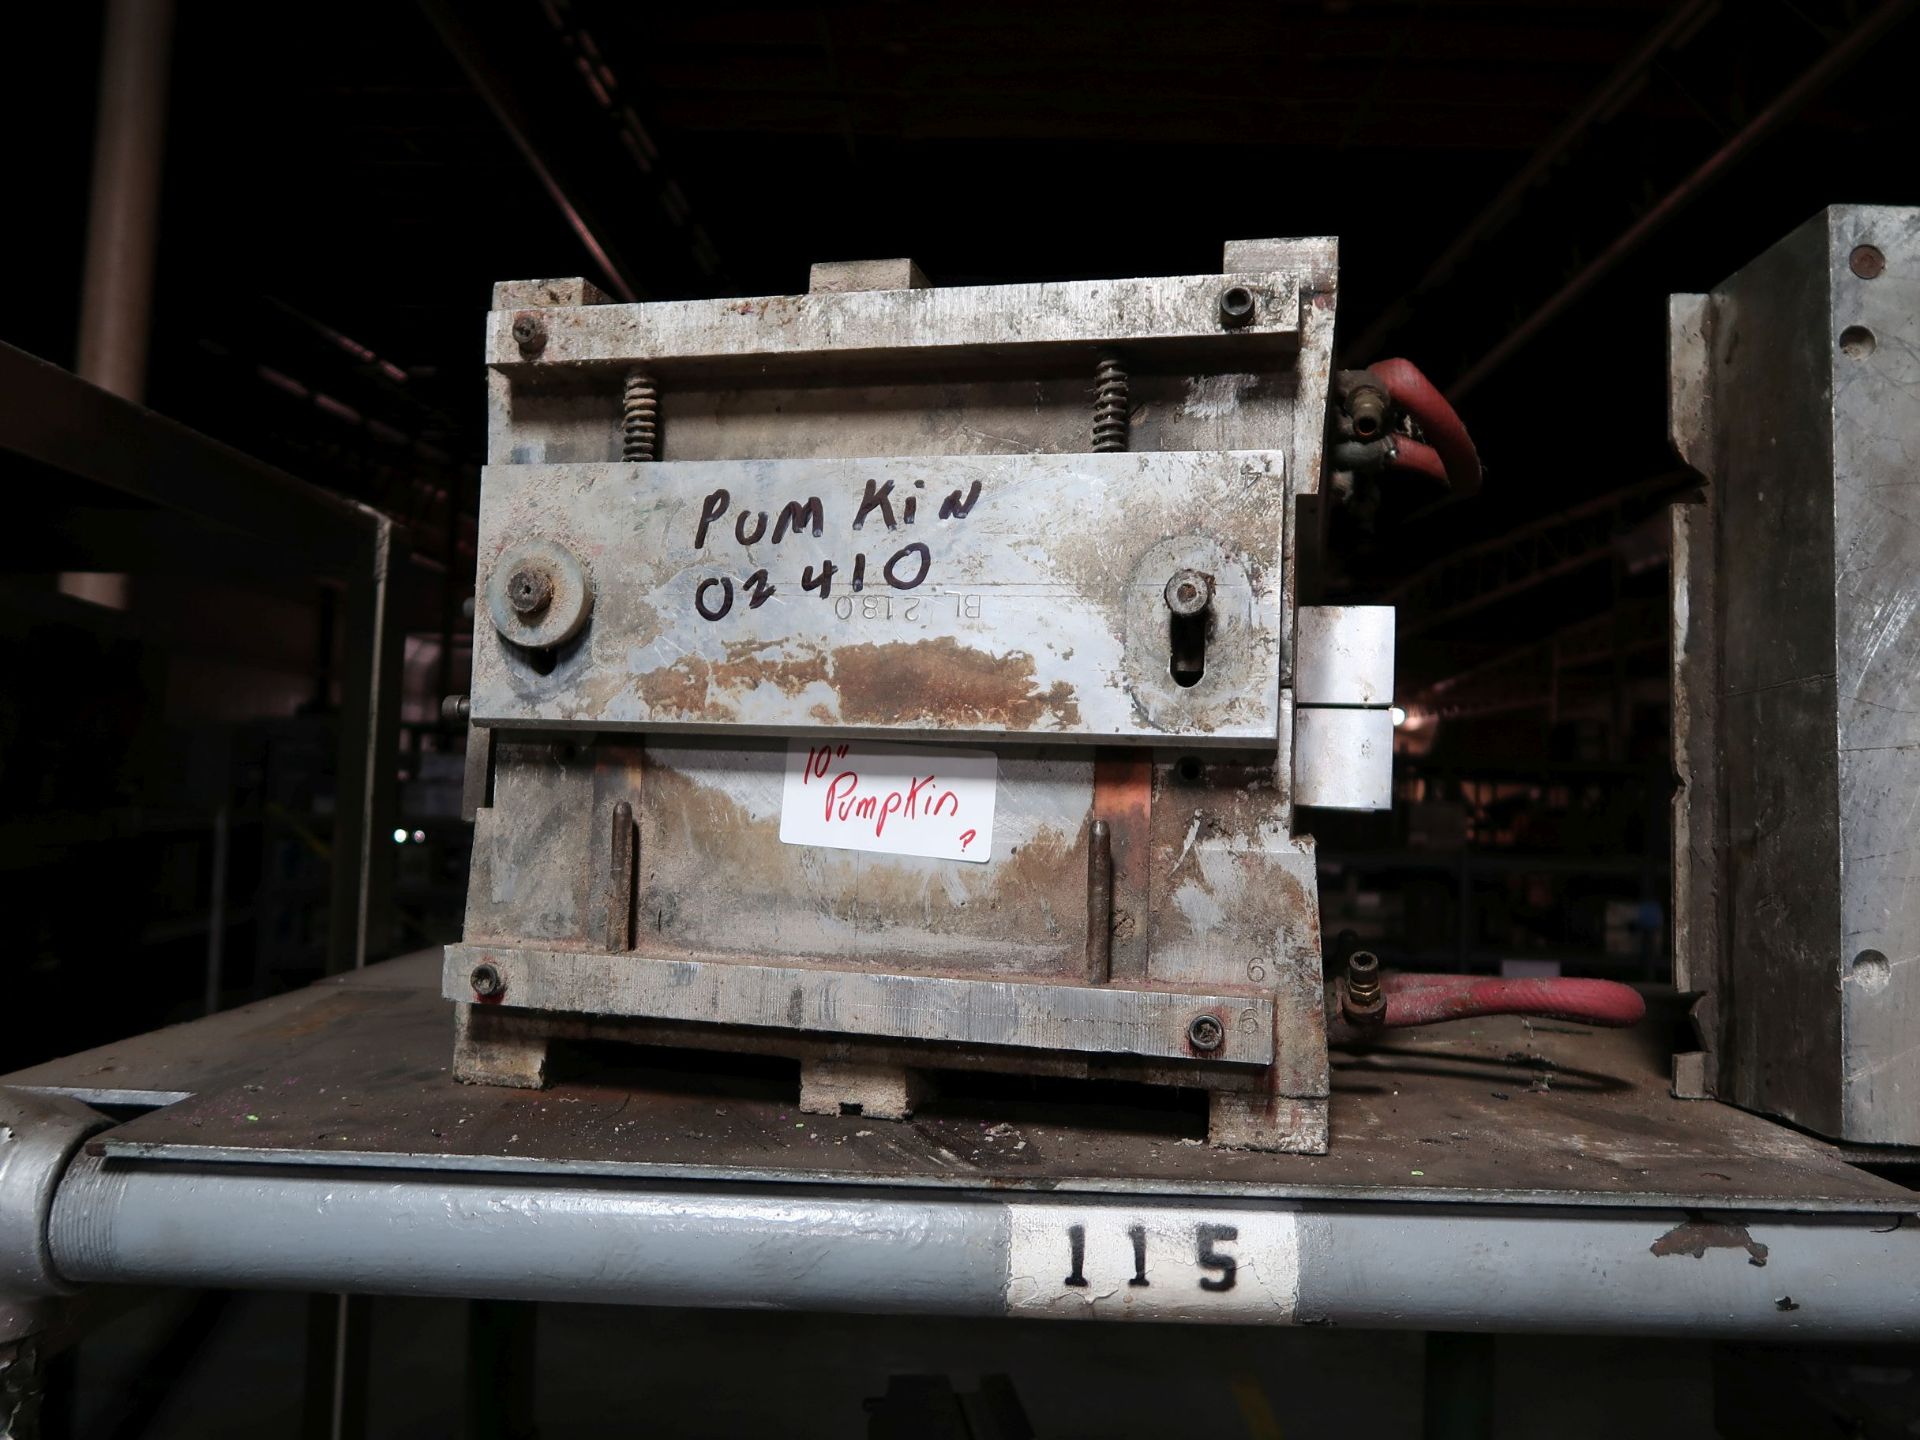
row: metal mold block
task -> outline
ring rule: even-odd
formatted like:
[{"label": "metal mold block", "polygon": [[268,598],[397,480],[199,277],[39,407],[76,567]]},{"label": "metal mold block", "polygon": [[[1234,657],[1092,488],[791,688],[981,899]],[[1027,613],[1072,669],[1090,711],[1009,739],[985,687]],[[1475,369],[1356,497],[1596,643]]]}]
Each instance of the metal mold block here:
[{"label": "metal mold block", "polygon": [[[562,280],[501,287],[489,329],[490,439],[478,545],[482,606],[469,715],[489,741],[475,781],[475,846],[464,942],[447,950],[442,993],[460,1004],[455,1074],[503,1086],[545,1084],[547,1042],[581,1035],[772,1051],[801,1061],[803,1109],[856,1087],[891,1118],[912,1108],[921,1069],[967,1067],[1126,1078],[1207,1090],[1215,1143],[1269,1150],[1324,1150],[1328,1083],[1313,842],[1293,831],[1295,796],[1386,748],[1337,721],[1296,758],[1294,502],[1317,487],[1330,366],[1335,254],[1329,241],[1256,241],[1229,247],[1230,274],[1066,284],[930,289],[909,261],[817,267],[809,296],[620,306]],[[785,825],[794,756],[852,757],[881,740],[921,746],[931,776],[949,745],[988,750],[993,818],[974,853],[916,850]],[[1382,688],[1379,615],[1352,611],[1373,629],[1356,697]],[[637,433],[645,455],[617,459]]]},{"label": "metal mold block", "polygon": [[1704,297],[1676,297],[1671,316],[1671,428],[1677,450],[1708,477],[1705,504],[1677,517],[1673,623],[1676,725],[1675,974],[1702,995],[1700,1089],[1838,1138],[1871,1144],[1920,1145],[1920,886],[1913,877],[1911,835],[1920,793],[1920,513],[1914,498],[1913,459],[1920,430],[1920,209],[1844,206],[1826,210]]}]

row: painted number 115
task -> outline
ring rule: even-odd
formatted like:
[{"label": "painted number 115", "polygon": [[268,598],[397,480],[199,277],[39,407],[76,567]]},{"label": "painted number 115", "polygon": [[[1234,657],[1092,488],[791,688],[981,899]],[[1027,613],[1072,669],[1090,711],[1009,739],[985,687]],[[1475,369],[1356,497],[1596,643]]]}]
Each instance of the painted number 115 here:
[{"label": "painted number 115", "polygon": [[[1196,1281],[1200,1290],[1217,1293],[1232,1290],[1237,1281],[1238,1261],[1234,1256],[1217,1249],[1219,1245],[1238,1241],[1239,1233],[1236,1226],[1211,1223],[1200,1223],[1194,1226],[1195,1265],[1205,1273]],[[1085,1274],[1086,1246],[1086,1226],[1073,1223],[1066,1230],[1070,1268],[1063,1282],[1067,1287],[1082,1288],[1090,1284]],[[1146,1288],[1152,1284],[1147,1276],[1147,1231],[1143,1225],[1134,1224],[1125,1232],[1132,1246],[1133,1276],[1126,1282],[1130,1288]]]}]

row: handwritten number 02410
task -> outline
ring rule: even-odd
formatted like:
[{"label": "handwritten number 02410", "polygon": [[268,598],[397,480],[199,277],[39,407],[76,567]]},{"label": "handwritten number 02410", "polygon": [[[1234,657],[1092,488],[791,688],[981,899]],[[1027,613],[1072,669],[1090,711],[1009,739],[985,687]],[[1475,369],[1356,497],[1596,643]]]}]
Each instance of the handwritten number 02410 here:
[{"label": "handwritten number 02410", "polygon": [[[1202,1276],[1197,1282],[1200,1289],[1214,1293],[1232,1290],[1237,1282],[1238,1258],[1217,1249],[1218,1245],[1238,1241],[1238,1227],[1203,1222],[1195,1226],[1195,1262],[1201,1270],[1219,1273]],[[1085,1274],[1086,1228],[1082,1223],[1067,1227],[1070,1269],[1063,1282],[1067,1287],[1084,1288],[1090,1284]],[[1144,1225],[1134,1224],[1126,1232],[1131,1245],[1134,1273],[1127,1283],[1129,1287],[1148,1287],[1151,1283],[1147,1277],[1147,1237]]]},{"label": "handwritten number 02410", "polygon": [[[933,563],[929,545],[914,541],[898,549],[882,567],[882,579],[895,591],[913,591],[925,581]],[[730,577],[709,576],[699,581],[695,591],[695,610],[707,622],[718,622],[734,609],[735,587]],[[800,588],[823,599],[831,599],[837,567],[831,559],[803,568]],[[750,597],[748,609],[757,609],[778,592],[765,569],[757,570],[743,582],[743,590]],[[867,556],[856,555],[852,582],[854,591],[863,589]],[[869,603],[869,619],[875,613]]]}]

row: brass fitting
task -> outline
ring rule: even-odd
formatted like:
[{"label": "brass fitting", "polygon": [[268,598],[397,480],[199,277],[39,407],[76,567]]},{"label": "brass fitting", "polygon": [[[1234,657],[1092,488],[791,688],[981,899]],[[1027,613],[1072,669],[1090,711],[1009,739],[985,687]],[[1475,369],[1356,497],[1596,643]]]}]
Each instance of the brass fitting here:
[{"label": "brass fitting", "polygon": [[1385,1019],[1386,997],[1380,983],[1378,957],[1370,951],[1358,950],[1349,955],[1341,1008],[1344,1019],[1357,1027],[1376,1027]]}]

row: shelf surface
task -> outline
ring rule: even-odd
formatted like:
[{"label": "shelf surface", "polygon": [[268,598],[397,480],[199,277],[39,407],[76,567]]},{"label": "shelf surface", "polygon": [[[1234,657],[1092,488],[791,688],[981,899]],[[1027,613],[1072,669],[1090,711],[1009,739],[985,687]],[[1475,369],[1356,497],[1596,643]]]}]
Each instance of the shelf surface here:
[{"label": "shelf surface", "polygon": [[475,1087],[451,1080],[452,1011],[438,992],[439,951],[400,958],[278,998],[17,1072],[0,1083],[66,1093],[96,1104],[155,1107],[95,1138],[91,1151],[110,1160],[536,1175],[548,1183],[611,1177],[645,1181],[1183,1197],[1858,1214],[1915,1211],[1914,1192],[1848,1164],[1833,1146],[1727,1106],[1670,1097],[1664,1045],[1679,1011],[1656,1003],[1642,1027],[1620,1032],[1502,1017],[1401,1032],[1368,1051],[1334,1054],[1331,1153],[1316,1158],[1217,1150],[1205,1145],[1202,1109],[1092,1087],[1003,1085],[984,1095],[970,1079],[905,1122],[800,1114],[793,1075],[773,1068],[696,1067],[675,1051],[632,1052],[614,1069],[584,1070],[541,1092]]}]

